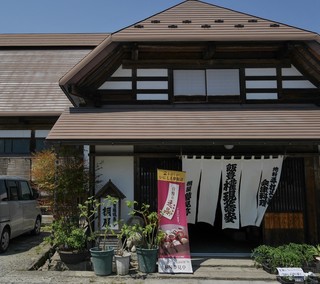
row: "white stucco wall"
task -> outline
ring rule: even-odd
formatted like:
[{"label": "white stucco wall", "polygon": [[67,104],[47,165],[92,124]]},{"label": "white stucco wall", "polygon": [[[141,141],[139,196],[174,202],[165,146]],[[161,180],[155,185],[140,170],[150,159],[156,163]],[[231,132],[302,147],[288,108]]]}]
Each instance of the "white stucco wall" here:
[{"label": "white stucco wall", "polygon": [[97,174],[100,174],[99,179],[102,182],[98,184],[96,188],[96,192],[110,180],[121,190],[126,197],[126,199],[122,200],[121,207],[122,214],[121,218],[125,221],[129,218],[128,215],[129,210],[125,204],[125,200],[134,200],[134,156],[98,156],[96,159],[96,164],[97,168],[101,168],[97,172]]}]

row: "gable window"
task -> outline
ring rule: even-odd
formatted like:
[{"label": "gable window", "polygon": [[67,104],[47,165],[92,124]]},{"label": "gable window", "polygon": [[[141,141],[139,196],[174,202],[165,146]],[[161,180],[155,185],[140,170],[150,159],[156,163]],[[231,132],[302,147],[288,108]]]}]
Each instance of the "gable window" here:
[{"label": "gable window", "polygon": [[221,96],[240,95],[240,91],[239,70],[237,69],[211,69],[206,71],[207,94],[207,95],[212,96]]},{"label": "gable window", "polygon": [[173,91],[175,97],[180,97],[184,96],[188,97],[193,96],[197,96],[203,98],[205,97],[240,96],[240,88],[239,69],[208,69],[204,70],[173,70]]},{"label": "gable window", "polygon": [[198,95],[202,95],[202,96],[206,94],[206,89],[205,70],[174,70],[174,95],[177,96],[185,95],[188,96]]}]

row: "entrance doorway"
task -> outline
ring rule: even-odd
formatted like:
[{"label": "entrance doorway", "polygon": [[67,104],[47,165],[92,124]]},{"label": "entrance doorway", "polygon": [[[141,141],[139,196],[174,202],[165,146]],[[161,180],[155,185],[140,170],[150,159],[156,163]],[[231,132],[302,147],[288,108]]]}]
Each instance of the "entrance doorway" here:
[{"label": "entrance doorway", "polygon": [[[268,218],[263,221],[261,227],[249,226],[238,229],[222,229],[222,215],[219,201],[217,209],[214,225],[198,222],[188,225],[189,232],[191,253],[194,255],[208,255],[223,256],[227,255],[240,257],[250,255],[253,248],[263,243],[271,244],[272,239],[286,242],[290,241],[290,236],[296,238],[291,241],[304,241],[304,222],[301,224],[293,221],[292,225],[300,228],[281,228],[281,226],[288,226],[288,222],[278,227],[272,227],[275,223],[273,218],[279,218],[279,214],[283,216],[288,213],[297,213],[303,221],[305,202],[305,188],[304,165],[303,158],[299,159],[295,158],[288,158],[284,160],[279,186],[267,211]],[[181,160],[177,158],[137,158],[136,164],[135,199],[140,204],[144,202],[151,205],[152,210],[157,210],[157,169],[175,170],[180,171],[182,168]]]}]

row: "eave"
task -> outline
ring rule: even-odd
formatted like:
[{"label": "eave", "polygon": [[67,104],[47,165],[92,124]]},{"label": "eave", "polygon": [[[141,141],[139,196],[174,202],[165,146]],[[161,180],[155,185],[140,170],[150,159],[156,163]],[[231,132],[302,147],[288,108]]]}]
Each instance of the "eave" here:
[{"label": "eave", "polygon": [[63,143],[85,143],[90,144],[94,143],[113,144],[144,144],[177,145],[181,144],[206,145],[222,144],[228,142],[243,144],[244,143],[253,144],[273,143],[288,144],[293,143],[297,144],[306,143],[316,144],[320,142],[320,109],[309,104],[309,106],[284,106],[276,108],[269,108],[253,106],[240,107],[236,106],[214,107],[194,106],[153,106],[146,108],[139,106],[116,106],[98,109],[84,108],[70,109],[63,113],[49,134],[47,139],[51,141],[59,141]]}]

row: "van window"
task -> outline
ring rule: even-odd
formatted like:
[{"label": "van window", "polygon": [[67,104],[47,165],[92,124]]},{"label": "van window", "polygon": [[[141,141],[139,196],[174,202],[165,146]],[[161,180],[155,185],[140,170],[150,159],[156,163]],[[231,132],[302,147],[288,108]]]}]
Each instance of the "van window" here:
[{"label": "van window", "polygon": [[21,190],[21,199],[24,200],[30,200],[32,199],[32,195],[28,182],[24,181],[22,181],[20,182]]},{"label": "van window", "polygon": [[19,199],[18,190],[18,182],[13,180],[8,180],[7,183],[9,191],[10,199],[12,201],[17,200]]},{"label": "van window", "polygon": [[0,201],[8,200],[8,196],[4,180],[0,180]]}]

